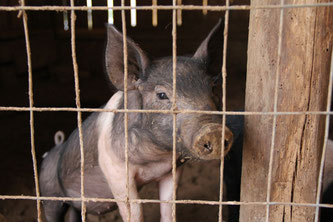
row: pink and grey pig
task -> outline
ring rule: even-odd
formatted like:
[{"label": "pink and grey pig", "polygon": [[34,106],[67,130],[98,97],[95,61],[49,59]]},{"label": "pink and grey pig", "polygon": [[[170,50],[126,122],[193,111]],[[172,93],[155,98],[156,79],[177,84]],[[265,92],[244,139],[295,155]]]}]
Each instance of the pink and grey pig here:
[{"label": "pink and grey pig", "polygon": [[[84,169],[84,191],[85,197],[113,198],[124,200],[127,194],[126,185],[124,126],[124,113],[100,112],[91,114],[84,122],[82,126],[85,164]],[[128,120],[129,199],[139,199],[138,189],[151,181],[158,181],[159,187],[160,200],[171,200],[173,195],[172,169],[173,125],[173,114],[151,113],[128,113]],[[212,89],[216,77],[221,74],[222,51],[223,41],[223,26],[221,20],[213,29],[199,47],[192,57],[177,57],[176,110],[196,110],[217,111],[217,106]],[[173,78],[172,69],[173,65],[171,57],[154,60],[150,60],[144,52],[138,45],[128,38],[127,42],[128,52],[128,109],[139,109],[170,110],[172,106],[172,86]],[[80,171],[80,150],[78,130],[75,130],[65,142],[53,148],[43,160],[40,173],[40,186],[42,196],[61,197],[80,197],[81,176]],[[209,160],[221,158],[222,115],[194,114],[179,113],[176,121],[177,129],[177,159]],[[105,105],[105,109],[124,109],[124,87],[123,38],[121,33],[116,30],[114,26],[109,26],[107,31],[108,35],[106,50],[106,68],[110,81],[118,90]],[[63,221],[65,212],[70,208],[70,220],[75,221],[80,221],[81,201],[50,201],[43,201],[45,215],[48,222]],[[114,209],[118,206],[122,219],[126,221],[129,213],[125,202],[86,202],[87,213],[98,214],[104,213]],[[130,218],[132,222],[143,221],[143,214],[142,205],[138,203],[130,203]],[[172,221],[172,204],[162,203],[160,207],[161,221]],[[225,154],[227,154],[233,143],[233,132],[226,126],[225,131]],[[178,182],[181,169],[177,167],[176,174]]]}]

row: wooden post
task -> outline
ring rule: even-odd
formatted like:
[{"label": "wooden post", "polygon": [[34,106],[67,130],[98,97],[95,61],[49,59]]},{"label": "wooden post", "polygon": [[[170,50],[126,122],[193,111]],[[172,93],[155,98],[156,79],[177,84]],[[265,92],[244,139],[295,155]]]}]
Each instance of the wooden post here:
[{"label": "wooden post", "polygon": [[[330,61],[333,39],[333,7],[308,7],[304,8],[288,8],[284,9],[283,25],[280,64],[277,63],[280,17],[280,9],[263,9],[251,10],[250,19],[246,92],[246,111],[274,111],[274,103],[275,79],[279,65],[278,99],[277,111],[324,111],[326,106]],[[322,150],[324,130],[324,116],[316,115],[279,115],[276,120],[276,130],[270,198],[270,202],[315,203],[321,150]],[[255,201],[266,202],[270,152],[272,138],[273,116],[261,115],[259,116],[246,116],[241,190],[241,201]],[[288,221],[314,221],[315,207],[296,207],[280,205],[275,205],[269,207],[269,221],[277,222]],[[240,209],[240,222],[251,221],[265,221],[267,211],[265,205],[243,205]],[[250,5],[279,5],[281,0],[252,0]],[[285,0],[285,4],[310,4],[322,2],[328,2],[323,0]]]}]

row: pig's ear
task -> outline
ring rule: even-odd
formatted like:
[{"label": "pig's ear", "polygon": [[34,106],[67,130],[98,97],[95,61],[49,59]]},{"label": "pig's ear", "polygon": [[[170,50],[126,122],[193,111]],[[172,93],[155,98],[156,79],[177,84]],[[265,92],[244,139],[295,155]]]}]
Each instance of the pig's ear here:
[{"label": "pig's ear", "polygon": [[[109,77],[113,85],[119,90],[124,90],[124,64],[123,41],[123,35],[112,25],[107,26],[107,43],[105,55],[106,59],[106,70]],[[135,82],[140,78],[145,78],[145,71],[149,64],[149,59],[140,47],[132,40],[127,37],[128,71],[128,80],[127,82],[128,86],[128,90],[135,89]]]},{"label": "pig's ear", "polygon": [[197,59],[202,61],[206,64],[208,72],[208,74],[214,76],[220,73],[221,71],[222,66],[223,44],[223,37],[224,39],[223,32],[224,26],[221,18],[218,23],[211,31],[204,41],[201,44],[193,56],[194,59]]}]

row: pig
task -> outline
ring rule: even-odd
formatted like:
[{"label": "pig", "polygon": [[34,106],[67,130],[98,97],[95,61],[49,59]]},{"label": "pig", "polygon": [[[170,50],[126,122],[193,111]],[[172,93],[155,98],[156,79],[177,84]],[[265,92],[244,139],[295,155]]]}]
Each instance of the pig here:
[{"label": "pig", "polygon": [[[173,114],[157,113],[134,113],[128,113],[128,168],[129,199],[139,199],[138,190],[144,185],[152,181],[158,181],[160,200],[164,201],[171,200],[173,195],[172,162],[173,136]],[[127,194],[125,162],[124,113],[102,112],[97,112],[91,114],[82,124],[84,155],[84,197],[125,199]],[[216,77],[221,74],[223,39],[223,25],[220,20],[199,47],[192,57],[185,57],[177,56],[176,83],[176,110],[197,110],[216,111],[218,105],[212,90]],[[145,52],[131,39],[127,37],[128,57],[128,109],[138,109],[171,110],[173,101],[172,85],[173,79],[173,64],[171,56],[154,60],[149,59]],[[40,188],[42,196],[75,198],[81,196],[80,148],[79,133],[77,128],[64,143],[60,143],[50,150],[43,160],[40,172]],[[222,146],[222,115],[178,113],[176,120],[176,139],[177,161],[178,165],[188,159],[195,160],[205,160],[220,159]],[[106,71],[109,78],[114,87],[118,90],[103,107],[107,109],[124,109],[124,81],[123,36],[114,26],[110,25],[107,29],[107,42],[105,56]],[[118,202],[86,202],[87,213],[100,214],[119,208],[120,214],[123,220],[127,221],[128,215],[132,222],[143,221],[143,214],[142,205],[138,203],[130,203],[128,208],[123,200]],[[81,201],[58,201],[44,200],[43,206],[46,219],[50,222],[63,221],[66,211],[70,209],[70,221],[80,221]],[[229,125],[239,121],[235,119],[228,119],[225,129],[224,154],[228,153],[233,144],[235,131],[239,131],[239,127],[229,129]],[[160,203],[161,221],[172,221],[172,205],[167,203]],[[178,166],[176,170],[176,181],[178,183],[182,168]]]}]

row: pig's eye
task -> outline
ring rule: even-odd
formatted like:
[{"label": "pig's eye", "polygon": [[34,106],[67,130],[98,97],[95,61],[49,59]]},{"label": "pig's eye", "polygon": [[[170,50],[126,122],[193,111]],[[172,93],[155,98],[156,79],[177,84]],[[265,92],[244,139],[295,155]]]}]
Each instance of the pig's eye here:
[{"label": "pig's eye", "polygon": [[169,99],[167,95],[165,94],[167,93],[161,92],[163,93],[158,93],[156,94],[158,98],[158,99],[163,100]]}]

